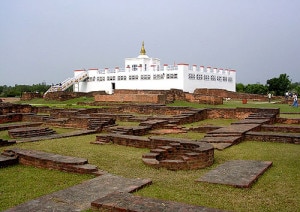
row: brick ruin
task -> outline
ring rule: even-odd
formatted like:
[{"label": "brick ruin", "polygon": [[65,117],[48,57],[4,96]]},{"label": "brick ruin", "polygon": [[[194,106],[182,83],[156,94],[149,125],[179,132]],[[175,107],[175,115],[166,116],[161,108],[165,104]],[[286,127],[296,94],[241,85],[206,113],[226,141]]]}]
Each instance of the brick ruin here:
[{"label": "brick ruin", "polygon": [[[94,144],[112,143],[140,148],[149,148],[151,152],[141,157],[144,163],[156,168],[164,167],[173,170],[182,170],[202,168],[213,164],[214,149],[222,150],[238,143],[244,140],[251,140],[294,143],[299,145],[300,141],[300,126],[281,124],[291,122],[299,124],[300,119],[279,118],[279,109],[247,108],[218,108],[198,109],[186,107],[173,107],[155,104],[113,104],[109,107],[82,109],[63,109],[44,107],[35,107],[28,105],[22,105],[1,103],[0,112],[0,123],[21,122],[21,123],[10,125],[3,125],[1,130],[9,130],[11,137],[18,138],[24,138],[30,136],[26,141],[34,140],[34,136],[43,137],[54,133],[49,127],[53,126],[90,130],[88,133],[102,133],[97,135]],[[190,131],[199,132],[204,132],[207,134],[202,139],[196,140],[160,137],[155,135],[158,130],[174,132],[186,132]],[[229,127],[207,126],[197,126],[183,129],[180,125],[196,122],[207,119],[238,119],[239,121],[232,123]],[[117,126],[115,121],[138,122],[139,126]],[[282,123],[279,125],[273,125],[276,123]]]},{"label": "brick ruin", "polygon": [[[151,104],[166,104],[174,102],[175,100],[179,100],[203,104],[217,105],[222,104],[224,99],[244,100],[243,99],[258,101],[267,101],[267,97],[264,95],[241,93],[233,92],[221,89],[197,89],[192,93],[184,92],[178,89],[162,90],[136,90],[120,89],[116,89],[112,95],[108,94],[103,91],[99,91],[87,93],[75,92],[65,92],[67,91],[51,92],[48,93],[43,97],[47,100],[61,100],[61,101],[83,96],[94,97],[96,102],[105,103],[103,102],[116,103],[137,103],[142,104],[146,103]],[[284,101],[282,97],[273,97],[273,99],[280,100]],[[30,93],[23,94],[29,96],[30,96]]]},{"label": "brick ruin", "polygon": [[[223,101],[227,99],[240,100],[246,99],[256,101],[267,101],[267,97],[264,95],[253,94],[241,93],[233,92],[221,89],[197,89],[192,93],[184,92],[178,89],[162,90],[129,90],[124,89],[120,90],[115,90],[114,94],[112,95],[103,94],[95,95],[95,102],[122,102],[127,103],[131,102],[140,103],[163,104],[173,103],[175,100],[179,100],[203,104],[218,105],[223,104]],[[282,97],[273,97],[273,99],[284,101]]]},{"label": "brick ruin", "polygon": [[[245,140],[251,140],[300,144],[300,119],[280,118],[280,109],[246,108],[217,108],[199,109],[184,107],[170,107],[158,104],[121,104],[105,103],[101,104],[109,107],[85,109],[63,109],[44,107],[35,107],[28,105],[21,105],[5,103],[0,103],[0,130],[16,131],[26,133],[27,129],[43,129],[47,126],[53,126],[84,129],[93,129],[92,133],[98,133],[92,144],[100,144],[111,143],[139,148],[150,148],[149,153],[144,154],[141,159],[143,163],[154,168],[165,168],[171,170],[192,170],[211,166],[214,161],[214,149],[222,150]],[[19,163],[38,167],[98,176],[111,179],[112,176],[100,170],[96,166],[89,164],[87,159],[59,155],[40,151],[12,148],[4,151],[0,156],[0,167],[5,167]],[[200,206],[185,205],[180,203],[141,197],[124,192],[108,193],[100,198],[88,200],[94,210],[106,209],[119,211],[130,210],[141,210],[151,208],[156,211],[167,208],[173,211],[179,208],[183,210],[208,210]],[[154,135],[159,130],[175,132],[192,132],[206,133],[203,139],[198,140],[162,137]],[[209,125],[194,126],[187,128],[179,125],[210,119],[221,119],[238,119],[229,126],[224,127]],[[138,126],[117,126],[115,121],[138,122]],[[18,142],[18,140],[0,140],[0,146],[7,146]],[[224,168],[220,167],[220,174],[216,176],[219,183],[219,177],[223,177]],[[43,207],[45,203],[38,205],[35,199],[33,205],[37,207]],[[249,169],[243,165],[245,173],[249,177]],[[102,178],[98,185],[107,183]],[[27,207],[23,204],[18,207],[23,210]],[[34,141],[33,134],[28,141]],[[117,182],[113,181],[114,184],[108,184],[110,188]],[[27,206],[32,209],[31,201]],[[238,172],[234,170],[228,174],[232,174]],[[104,189],[100,188],[96,192],[98,193]],[[129,186],[136,191],[137,187]],[[237,161],[241,163],[249,161]],[[243,177],[237,176],[243,181]],[[84,187],[88,187],[85,181]],[[214,212],[219,210],[210,209]],[[208,175],[208,179],[213,178]],[[147,181],[149,185],[152,181]],[[76,199],[76,204],[80,200]]]}]

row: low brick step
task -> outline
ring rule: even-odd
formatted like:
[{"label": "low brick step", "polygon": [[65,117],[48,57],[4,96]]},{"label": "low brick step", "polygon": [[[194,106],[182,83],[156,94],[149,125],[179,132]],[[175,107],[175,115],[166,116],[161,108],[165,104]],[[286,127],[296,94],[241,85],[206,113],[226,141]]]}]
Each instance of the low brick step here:
[{"label": "low brick step", "polygon": [[15,148],[9,150],[5,150],[2,154],[3,157],[8,157],[9,154],[15,156],[9,158],[18,158],[20,163],[24,165],[31,165],[37,167],[52,169],[78,173],[83,174],[97,174],[98,170],[97,166],[89,164],[87,159],[61,155],[50,153],[34,150],[30,150]]},{"label": "low brick step", "polygon": [[143,153],[142,158],[155,159],[157,159],[157,156],[161,155],[159,153],[155,153],[151,152],[149,153],[144,154]]},{"label": "low brick step", "polygon": [[157,148],[155,149],[151,149],[150,152],[153,153],[160,153],[158,154],[163,153],[168,152],[164,149],[161,149]]},{"label": "low brick step", "polygon": [[159,165],[159,161],[155,159],[149,158],[142,158],[142,160],[146,165],[155,166]]},{"label": "low brick step", "polygon": [[1,154],[0,157],[0,167],[5,167],[17,164],[18,162],[18,161],[17,157],[6,156],[6,155]]},{"label": "low brick step", "polygon": [[187,169],[186,165],[187,163],[186,161],[179,159],[164,159],[166,160],[162,160],[159,162],[161,167],[163,167],[170,170],[183,170]]},{"label": "low brick step", "polygon": [[4,150],[1,154],[1,155],[9,157],[16,157],[16,154],[14,152],[10,151],[6,151]]},{"label": "low brick step", "polygon": [[0,139],[0,147],[3,146],[8,146],[16,143],[16,141],[14,140],[6,140]]},{"label": "low brick step", "polygon": [[242,141],[243,136],[242,138],[242,136],[232,136],[216,137],[211,136],[207,137],[203,137],[205,138],[201,139],[201,142],[216,143],[237,143],[241,141]]},{"label": "low brick step", "polygon": [[90,164],[84,164],[82,165],[74,165],[73,167],[75,168],[75,172],[78,173],[91,174],[98,171],[98,170],[97,166]]},{"label": "low brick step", "polygon": [[161,149],[169,151],[173,150],[173,147],[171,146],[158,146],[159,149]]},{"label": "low brick step", "polygon": [[93,210],[102,211],[112,211],[117,212],[132,211],[136,212],[155,211],[173,212],[176,211],[190,211],[221,212],[221,210],[199,206],[191,205],[186,204],[177,202],[160,200],[158,199],[143,197],[138,196],[128,193],[114,192],[92,202],[91,205]]},{"label": "low brick step", "polygon": [[99,141],[93,141],[89,143],[92,144],[96,144],[100,145],[107,144],[107,142]]},{"label": "low brick step", "polygon": [[183,154],[185,155],[183,156],[192,157],[197,157],[201,154],[200,153],[194,152],[188,152]]},{"label": "low brick step", "polygon": [[207,137],[234,137],[241,136],[241,134],[239,133],[231,133],[227,134],[219,133],[220,134],[216,133],[208,133],[204,136]]}]

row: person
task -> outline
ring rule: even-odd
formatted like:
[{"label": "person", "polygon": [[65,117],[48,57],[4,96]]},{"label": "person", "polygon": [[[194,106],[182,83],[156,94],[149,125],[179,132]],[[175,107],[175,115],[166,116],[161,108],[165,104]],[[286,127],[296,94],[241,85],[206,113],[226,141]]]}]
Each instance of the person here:
[{"label": "person", "polygon": [[289,92],[287,91],[285,94],[285,100],[288,101],[289,96]]},{"label": "person", "polygon": [[268,93],[268,98],[269,104],[271,101],[272,94],[270,93]]},{"label": "person", "polygon": [[293,95],[293,101],[294,99],[292,106],[294,107],[298,107],[297,95],[295,92]]}]

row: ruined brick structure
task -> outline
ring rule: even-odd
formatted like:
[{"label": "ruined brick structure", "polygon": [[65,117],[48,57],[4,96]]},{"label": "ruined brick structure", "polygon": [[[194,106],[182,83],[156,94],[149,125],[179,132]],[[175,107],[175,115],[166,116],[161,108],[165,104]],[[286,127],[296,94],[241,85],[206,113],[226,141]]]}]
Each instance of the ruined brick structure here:
[{"label": "ruined brick structure", "polygon": [[37,98],[42,98],[42,95],[40,93],[36,92],[23,92],[21,98],[22,101],[26,101]]},{"label": "ruined brick structure", "polygon": [[45,95],[44,94],[44,99],[47,100],[56,100],[63,101],[71,99],[85,96],[86,97],[92,97],[97,94],[105,94],[105,92],[103,91],[98,91],[86,93],[82,92],[72,92],[62,91],[58,91],[56,92],[50,92]]}]

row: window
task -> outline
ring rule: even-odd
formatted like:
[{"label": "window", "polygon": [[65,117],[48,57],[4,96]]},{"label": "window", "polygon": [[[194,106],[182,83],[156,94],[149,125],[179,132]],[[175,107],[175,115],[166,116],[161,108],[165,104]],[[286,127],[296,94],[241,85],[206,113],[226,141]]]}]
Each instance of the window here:
[{"label": "window", "polygon": [[118,81],[126,80],[126,76],[118,76]]},{"label": "window", "polygon": [[168,79],[177,79],[178,78],[178,74],[167,74],[166,77]]},{"label": "window", "polygon": [[224,82],[227,82],[227,77],[224,76],[223,79]]},{"label": "window", "polygon": [[133,66],[132,64],[132,69],[133,71],[137,71],[137,65],[135,63]]},{"label": "window", "polygon": [[217,76],[217,81],[222,81],[222,77],[221,76]]},{"label": "window", "polygon": [[216,81],[216,76],[215,75],[211,75],[211,81]]},{"label": "window", "polygon": [[154,80],[159,80],[164,79],[164,74],[154,74],[153,77]]},{"label": "window", "polygon": [[129,80],[138,80],[138,75],[129,75]]},{"label": "window", "polygon": [[196,76],[197,80],[203,80],[203,75],[201,74],[197,74]]},{"label": "window", "polygon": [[188,74],[188,79],[194,80],[195,78],[195,74]]},{"label": "window", "polygon": [[210,78],[209,75],[204,75],[204,80],[209,81]]},{"label": "window", "polygon": [[233,81],[232,77],[228,77],[228,82],[232,82]]},{"label": "window", "polygon": [[107,81],[114,81],[115,80],[115,76],[107,76]]},{"label": "window", "polygon": [[141,75],[141,80],[150,80],[151,78],[151,76],[149,75]]}]

